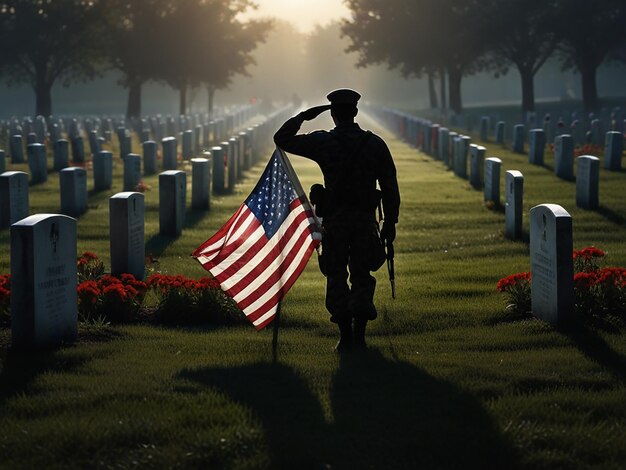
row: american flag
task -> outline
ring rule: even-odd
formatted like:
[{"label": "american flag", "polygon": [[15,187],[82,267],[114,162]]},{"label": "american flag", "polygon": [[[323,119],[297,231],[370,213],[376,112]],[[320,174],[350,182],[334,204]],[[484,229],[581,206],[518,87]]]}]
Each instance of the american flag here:
[{"label": "american flag", "polygon": [[282,150],[276,149],[254,190],[236,212],[218,232],[191,254],[214,276],[226,293],[232,297],[257,330],[264,328],[275,318],[279,303],[304,269],[313,251],[321,240],[320,225],[289,161]]}]

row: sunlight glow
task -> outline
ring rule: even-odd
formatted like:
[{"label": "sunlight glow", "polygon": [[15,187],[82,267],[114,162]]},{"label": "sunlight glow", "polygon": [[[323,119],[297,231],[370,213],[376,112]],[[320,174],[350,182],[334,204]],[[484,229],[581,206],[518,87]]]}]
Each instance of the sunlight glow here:
[{"label": "sunlight glow", "polygon": [[246,13],[242,18],[274,17],[286,20],[293,24],[297,29],[303,32],[310,32],[314,29],[316,25],[325,25],[330,22],[342,19],[349,16],[349,10],[345,5],[342,0],[256,0],[258,7],[256,10]]}]

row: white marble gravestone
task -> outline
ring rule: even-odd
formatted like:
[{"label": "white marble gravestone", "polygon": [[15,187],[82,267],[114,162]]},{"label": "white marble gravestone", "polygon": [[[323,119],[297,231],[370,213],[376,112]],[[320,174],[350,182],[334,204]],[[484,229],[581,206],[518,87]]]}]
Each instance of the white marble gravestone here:
[{"label": "white marble gravestone", "polygon": [[505,200],[505,233],[508,238],[512,239],[516,239],[520,238],[522,230],[523,214],[523,186],[524,178],[521,172],[516,170],[510,170],[506,172],[505,181],[505,189],[506,193]]},{"label": "white marble gravestone", "polygon": [[101,151],[93,157],[93,166],[94,188],[95,191],[101,191],[111,189],[112,185],[113,155],[111,151]]},{"label": "white marble gravestone", "polygon": [[529,163],[542,166],[544,163],[544,154],[546,142],[546,138],[545,133],[543,129],[533,129],[529,131]]},{"label": "white marble gravestone", "polygon": [[530,250],[532,311],[534,316],[557,326],[565,326],[571,318],[574,308],[573,260],[572,255],[573,246],[572,235],[572,219],[569,213],[561,206],[554,204],[544,204],[533,207],[530,211]]},{"label": "white marble gravestone", "polygon": [[10,141],[10,148],[11,162],[15,164],[24,163],[24,155],[23,140],[22,135],[16,134],[11,136]]},{"label": "white marble gravestone", "polygon": [[577,164],[576,183],[576,206],[587,209],[597,209],[599,205],[599,179],[600,159],[594,156],[584,155],[576,159]]},{"label": "white marble gravestone", "polygon": [[506,123],[503,121],[499,121],[496,125],[496,143],[502,145],[504,145],[505,139],[505,129]]},{"label": "white marble gravestone", "polygon": [[35,143],[27,145],[27,156],[32,185],[46,182],[48,178],[47,165],[47,158],[46,147],[42,144]]},{"label": "white marble gravestone", "polygon": [[123,186],[123,191],[134,191],[141,180],[141,156],[136,154],[128,153],[124,159]]},{"label": "white marble gravestone", "polygon": [[175,137],[167,137],[162,139],[163,165],[163,170],[175,170],[177,166],[177,141]]},{"label": "white marble gravestone", "polygon": [[59,172],[60,186],[61,213],[70,216],[77,217],[87,211],[87,176],[86,171],[82,168],[76,167],[64,168]]},{"label": "white marble gravestone", "polygon": [[182,133],[182,156],[183,160],[188,160],[192,158],[193,154],[193,130],[187,130]]},{"label": "white marble gravestone", "polygon": [[177,236],[181,234],[183,227],[185,217],[186,203],[186,173],[182,171],[170,170],[159,174],[159,218],[160,234],[168,236]]},{"label": "white marble gravestone", "polygon": [[148,140],[148,141],[143,142],[143,159],[144,175],[151,175],[157,172],[157,142],[153,141]]},{"label": "white marble gravestone", "polygon": [[[194,158],[191,160],[192,166],[192,196],[191,205],[192,209],[209,209],[210,205],[210,169],[211,163],[209,158]],[[205,156],[210,157],[210,153],[205,152]]]},{"label": "white marble gravestone", "polygon": [[611,171],[620,171],[621,167],[622,155],[624,147],[624,134],[617,131],[606,132],[604,162],[604,168]]},{"label": "white marble gravestone", "polygon": [[496,205],[500,206],[500,180],[502,163],[501,159],[495,157],[485,158],[485,168],[484,172],[485,176],[484,195],[484,201],[493,201]]},{"label": "white marble gravestone", "polygon": [[554,149],[555,159],[555,174],[560,178],[568,180],[572,180],[574,177],[573,171],[574,159],[574,151],[573,138],[569,135],[565,134],[557,137],[556,136]]},{"label": "white marble gravestone", "polygon": [[29,191],[28,174],[20,171],[9,171],[0,174],[0,228],[6,228],[18,221],[28,216],[29,208]]},{"label": "white marble gravestone", "polygon": [[130,273],[138,279],[145,279],[145,259],[144,220],[145,208],[144,195],[137,192],[122,192],[116,194],[109,199],[110,254],[111,262],[111,273],[116,276],[126,273]]},{"label": "white marble gravestone", "polygon": [[12,343],[16,348],[33,348],[51,346],[74,341],[77,335],[77,323],[76,220],[68,216],[53,214],[37,214],[21,220],[11,226],[11,273],[12,277],[11,314]]},{"label": "white marble gravestone", "polygon": [[213,194],[223,194],[225,191],[225,156],[223,148],[219,146],[214,146],[211,151],[212,157],[212,178]]},{"label": "white marble gravestone", "polygon": [[524,138],[525,126],[522,124],[518,124],[514,126],[513,133],[513,142],[512,146],[513,152],[518,153],[524,153]]},{"label": "white marble gravestone", "polygon": [[485,147],[474,145],[476,144],[470,144],[470,174],[469,179],[472,186],[477,189],[482,189],[484,177],[483,179],[484,160],[486,151]]},{"label": "white marble gravestone", "polygon": [[53,152],[53,167],[55,171],[58,171],[69,166],[69,142],[64,139],[59,139],[54,141]]}]

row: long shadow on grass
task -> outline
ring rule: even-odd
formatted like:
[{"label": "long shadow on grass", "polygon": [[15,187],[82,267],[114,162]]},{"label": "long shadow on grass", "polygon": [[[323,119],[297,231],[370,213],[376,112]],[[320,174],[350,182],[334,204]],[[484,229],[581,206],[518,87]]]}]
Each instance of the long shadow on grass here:
[{"label": "long shadow on grass", "polygon": [[[95,357],[94,352],[77,354],[74,350],[71,354],[61,354],[62,349],[55,350],[45,349],[30,351],[23,351],[12,349],[8,349],[0,352],[0,406],[8,399],[22,393],[28,393],[35,378],[44,373],[62,372],[67,373],[77,370]],[[91,329],[87,331],[79,331],[79,342],[100,342],[109,341],[122,336],[118,333],[109,329]]]},{"label": "long shadow on grass", "polygon": [[333,434],[335,464],[339,468],[514,468],[516,460],[512,447],[501,435],[489,415],[475,398],[449,383],[435,378],[418,368],[403,362],[389,360],[374,350],[365,353],[342,356],[339,368],[334,378],[331,397],[335,423]]},{"label": "long shadow on grass", "polygon": [[437,379],[410,364],[386,359],[377,350],[342,356],[330,390],[334,423],[326,423],[319,403],[306,382],[290,367],[280,364],[264,363],[235,368],[190,370],[180,373],[181,377],[221,391],[250,409],[261,421],[268,443],[272,468],[322,468],[327,465],[334,469],[381,468],[514,468],[517,460],[511,446],[499,432],[488,414],[477,400],[451,384]]},{"label": "long shadow on grass", "polygon": [[146,255],[150,255],[156,257],[160,256],[166,249],[170,245],[175,242],[179,238],[176,236],[168,236],[157,233],[148,240],[145,245],[145,251]]},{"label": "long shadow on grass", "polygon": [[206,387],[216,388],[253,411],[262,423],[269,448],[271,461],[270,468],[322,468],[327,461],[324,457],[322,443],[325,437],[325,425],[323,413],[317,398],[312,394],[304,380],[290,368],[282,364],[266,363],[259,363],[251,365],[231,368],[186,370],[181,372],[180,378],[197,382]]},{"label": "long shadow on grass", "polygon": [[597,212],[608,220],[620,226],[626,226],[626,220],[623,215],[618,213],[606,206],[600,205],[597,210]]},{"label": "long shadow on grass", "polygon": [[626,382],[626,357],[613,350],[599,334],[591,328],[581,325],[575,325],[567,333],[568,336],[579,350],[591,360],[610,370],[619,381]]}]

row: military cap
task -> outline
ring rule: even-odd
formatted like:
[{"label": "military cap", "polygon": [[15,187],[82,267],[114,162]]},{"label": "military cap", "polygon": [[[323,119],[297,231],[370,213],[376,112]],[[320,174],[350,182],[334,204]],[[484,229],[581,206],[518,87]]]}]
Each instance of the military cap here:
[{"label": "military cap", "polygon": [[327,99],[331,102],[332,105],[352,105],[356,106],[359,99],[360,99],[361,95],[354,90],[345,88],[343,89],[337,89],[331,92],[327,95]]}]

